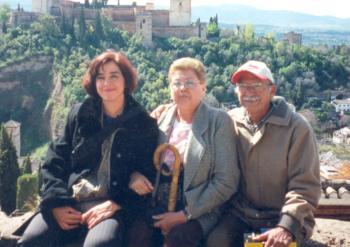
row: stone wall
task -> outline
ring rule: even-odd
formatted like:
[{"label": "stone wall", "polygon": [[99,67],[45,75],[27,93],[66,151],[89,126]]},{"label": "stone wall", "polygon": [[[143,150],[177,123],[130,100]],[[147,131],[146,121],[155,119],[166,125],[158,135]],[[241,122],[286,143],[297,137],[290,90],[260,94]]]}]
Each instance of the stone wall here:
[{"label": "stone wall", "polygon": [[165,27],[169,26],[169,11],[165,10],[154,10],[156,11],[152,11],[152,20],[153,26],[158,27],[167,26]]},{"label": "stone wall", "polygon": [[23,11],[14,11],[11,13],[10,20],[10,24],[13,28],[14,27],[21,25],[25,25],[28,26],[32,23],[38,20],[41,15],[40,13],[27,12]]},{"label": "stone wall", "polygon": [[198,26],[192,25],[194,26],[178,27],[153,27],[153,29],[152,31],[154,36],[161,37],[169,37],[174,36],[180,38],[186,39],[192,37],[199,37],[199,30]]}]

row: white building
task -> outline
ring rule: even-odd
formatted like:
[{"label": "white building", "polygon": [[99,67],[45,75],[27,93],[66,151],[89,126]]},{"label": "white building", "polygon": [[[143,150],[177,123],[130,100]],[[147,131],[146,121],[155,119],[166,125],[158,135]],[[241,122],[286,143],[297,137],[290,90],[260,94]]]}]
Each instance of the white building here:
[{"label": "white building", "polygon": [[20,133],[20,128],[21,124],[18,122],[11,120],[4,124],[5,130],[6,128],[7,133],[10,137],[14,146],[16,149],[17,157],[20,157],[20,148],[21,144]]},{"label": "white building", "polygon": [[335,107],[335,111],[337,112],[350,111],[350,99],[344,99],[342,100],[334,100],[331,102],[334,107]]},{"label": "white building", "polygon": [[344,127],[344,128],[337,130],[333,132],[333,143],[340,144],[345,144],[350,145],[350,128],[346,127]]}]

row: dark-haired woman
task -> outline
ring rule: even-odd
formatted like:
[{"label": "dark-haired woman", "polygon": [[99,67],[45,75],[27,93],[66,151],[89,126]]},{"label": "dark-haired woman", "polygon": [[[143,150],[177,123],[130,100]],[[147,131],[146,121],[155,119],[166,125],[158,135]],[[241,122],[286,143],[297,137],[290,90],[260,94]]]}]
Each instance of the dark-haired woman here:
[{"label": "dark-haired woman", "polygon": [[108,51],[96,57],[91,63],[82,81],[83,86],[89,96],[84,102],[73,107],[68,115],[67,122],[62,136],[51,144],[48,150],[46,160],[42,168],[42,174],[43,182],[40,207],[40,212],[33,219],[25,231],[22,238],[19,242],[19,246],[61,246],[80,237],[84,239],[84,246],[122,246],[125,226],[130,215],[145,203],[144,199],[128,189],[129,178],[131,173],[138,171],[151,178],[153,174],[152,156],[157,144],[158,128],[156,123],[131,95],[137,84],[137,77],[135,69],[126,57],[120,53]]}]

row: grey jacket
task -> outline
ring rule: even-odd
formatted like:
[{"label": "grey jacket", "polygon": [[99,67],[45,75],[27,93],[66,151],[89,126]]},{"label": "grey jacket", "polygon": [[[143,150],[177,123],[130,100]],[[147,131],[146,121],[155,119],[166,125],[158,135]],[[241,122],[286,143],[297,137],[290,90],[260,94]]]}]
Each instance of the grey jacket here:
[{"label": "grey jacket", "polygon": [[[192,214],[193,218],[199,220],[205,235],[215,225],[220,215],[219,207],[235,193],[237,189],[239,180],[239,173],[235,142],[232,130],[233,126],[232,121],[227,113],[209,106],[202,102],[197,108],[192,125],[192,130],[189,138],[187,154],[184,159],[185,168],[183,185],[184,195],[184,200],[187,210]],[[162,114],[159,121],[160,135],[160,143],[168,142],[169,137],[176,114],[175,104]]]},{"label": "grey jacket", "polygon": [[245,123],[245,108],[237,108],[229,112],[235,124],[235,132],[238,137],[237,145],[239,154],[239,161],[242,173],[239,195],[233,199],[233,212],[249,224],[255,226],[271,227],[277,225],[287,228],[298,238],[307,238],[311,236],[314,223],[313,212],[317,206],[320,195],[320,180],[318,150],[314,134],[308,122],[300,115],[290,109],[282,97],[273,99],[274,108],[273,112],[261,128],[254,134],[250,133]]}]

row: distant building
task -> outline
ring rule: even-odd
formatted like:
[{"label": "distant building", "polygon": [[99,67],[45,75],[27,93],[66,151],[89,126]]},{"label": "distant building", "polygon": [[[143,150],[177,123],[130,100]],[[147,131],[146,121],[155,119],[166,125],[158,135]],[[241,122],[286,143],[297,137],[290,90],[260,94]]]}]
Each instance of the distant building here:
[{"label": "distant building", "polygon": [[332,101],[331,104],[335,107],[335,111],[338,112],[350,112],[350,98],[346,99],[339,100],[337,99]]},{"label": "distant building", "polygon": [[155,10],[153,2],[145,5],[137,5],[135,1],[132,5],[120,5],[118,0],[118,5],[108,5],[101,9],[89,8],[85,8],[84,4],[67,0],[32,0],[32,12],[14,11],[11,18],[13,26],[22,25],[27,25],[38,19],[38,15],[49,14],[55,16],[65,16],[66,19],[78,19],[81,12],[81,8],[84,7],[84,15],[87,22],[91,22],[95,20],[98,11],[111,19],[114,26],[122,30],[125,30],[131,34],[135,34],[141,36],[144,44],[148,46],[152,45],[152,37],[174,37],[183,38],[198,37],[204,39],[206,38],[206,23],[199,22],[191,23],[191,0],[170,0],[170,10]]},{"label": "distant building", "polygon": [[32,23],[39,20],[39,17],[43,14],[33,12],[29,12],[25,11],[22,9],[17,9],[11,13],[10,20],[9,19],[10,26],[15,27],[20,25],[24,26],[28,26]]},{"label": "distant building", "polygon": [[344,128],[337,130],[333,132],[333,143],[339,144],[343,144],[350,145],[350,128],[346,127],[344,127]]},{"label": "distant building", "polygon": [[302,44],[302,34],[293,32],[289,32],[284,34],[284,41],[289,44],[293,44],[300,45]]},{"label": "distant building", "polygon": [[20,157],[21,140],[20,137],[20,128],[21,124],[18,122],[11,120],[4,124],[4,126],[8,135],[9,135],[12,141],[12,142],[16,149],[17,157]]}]

